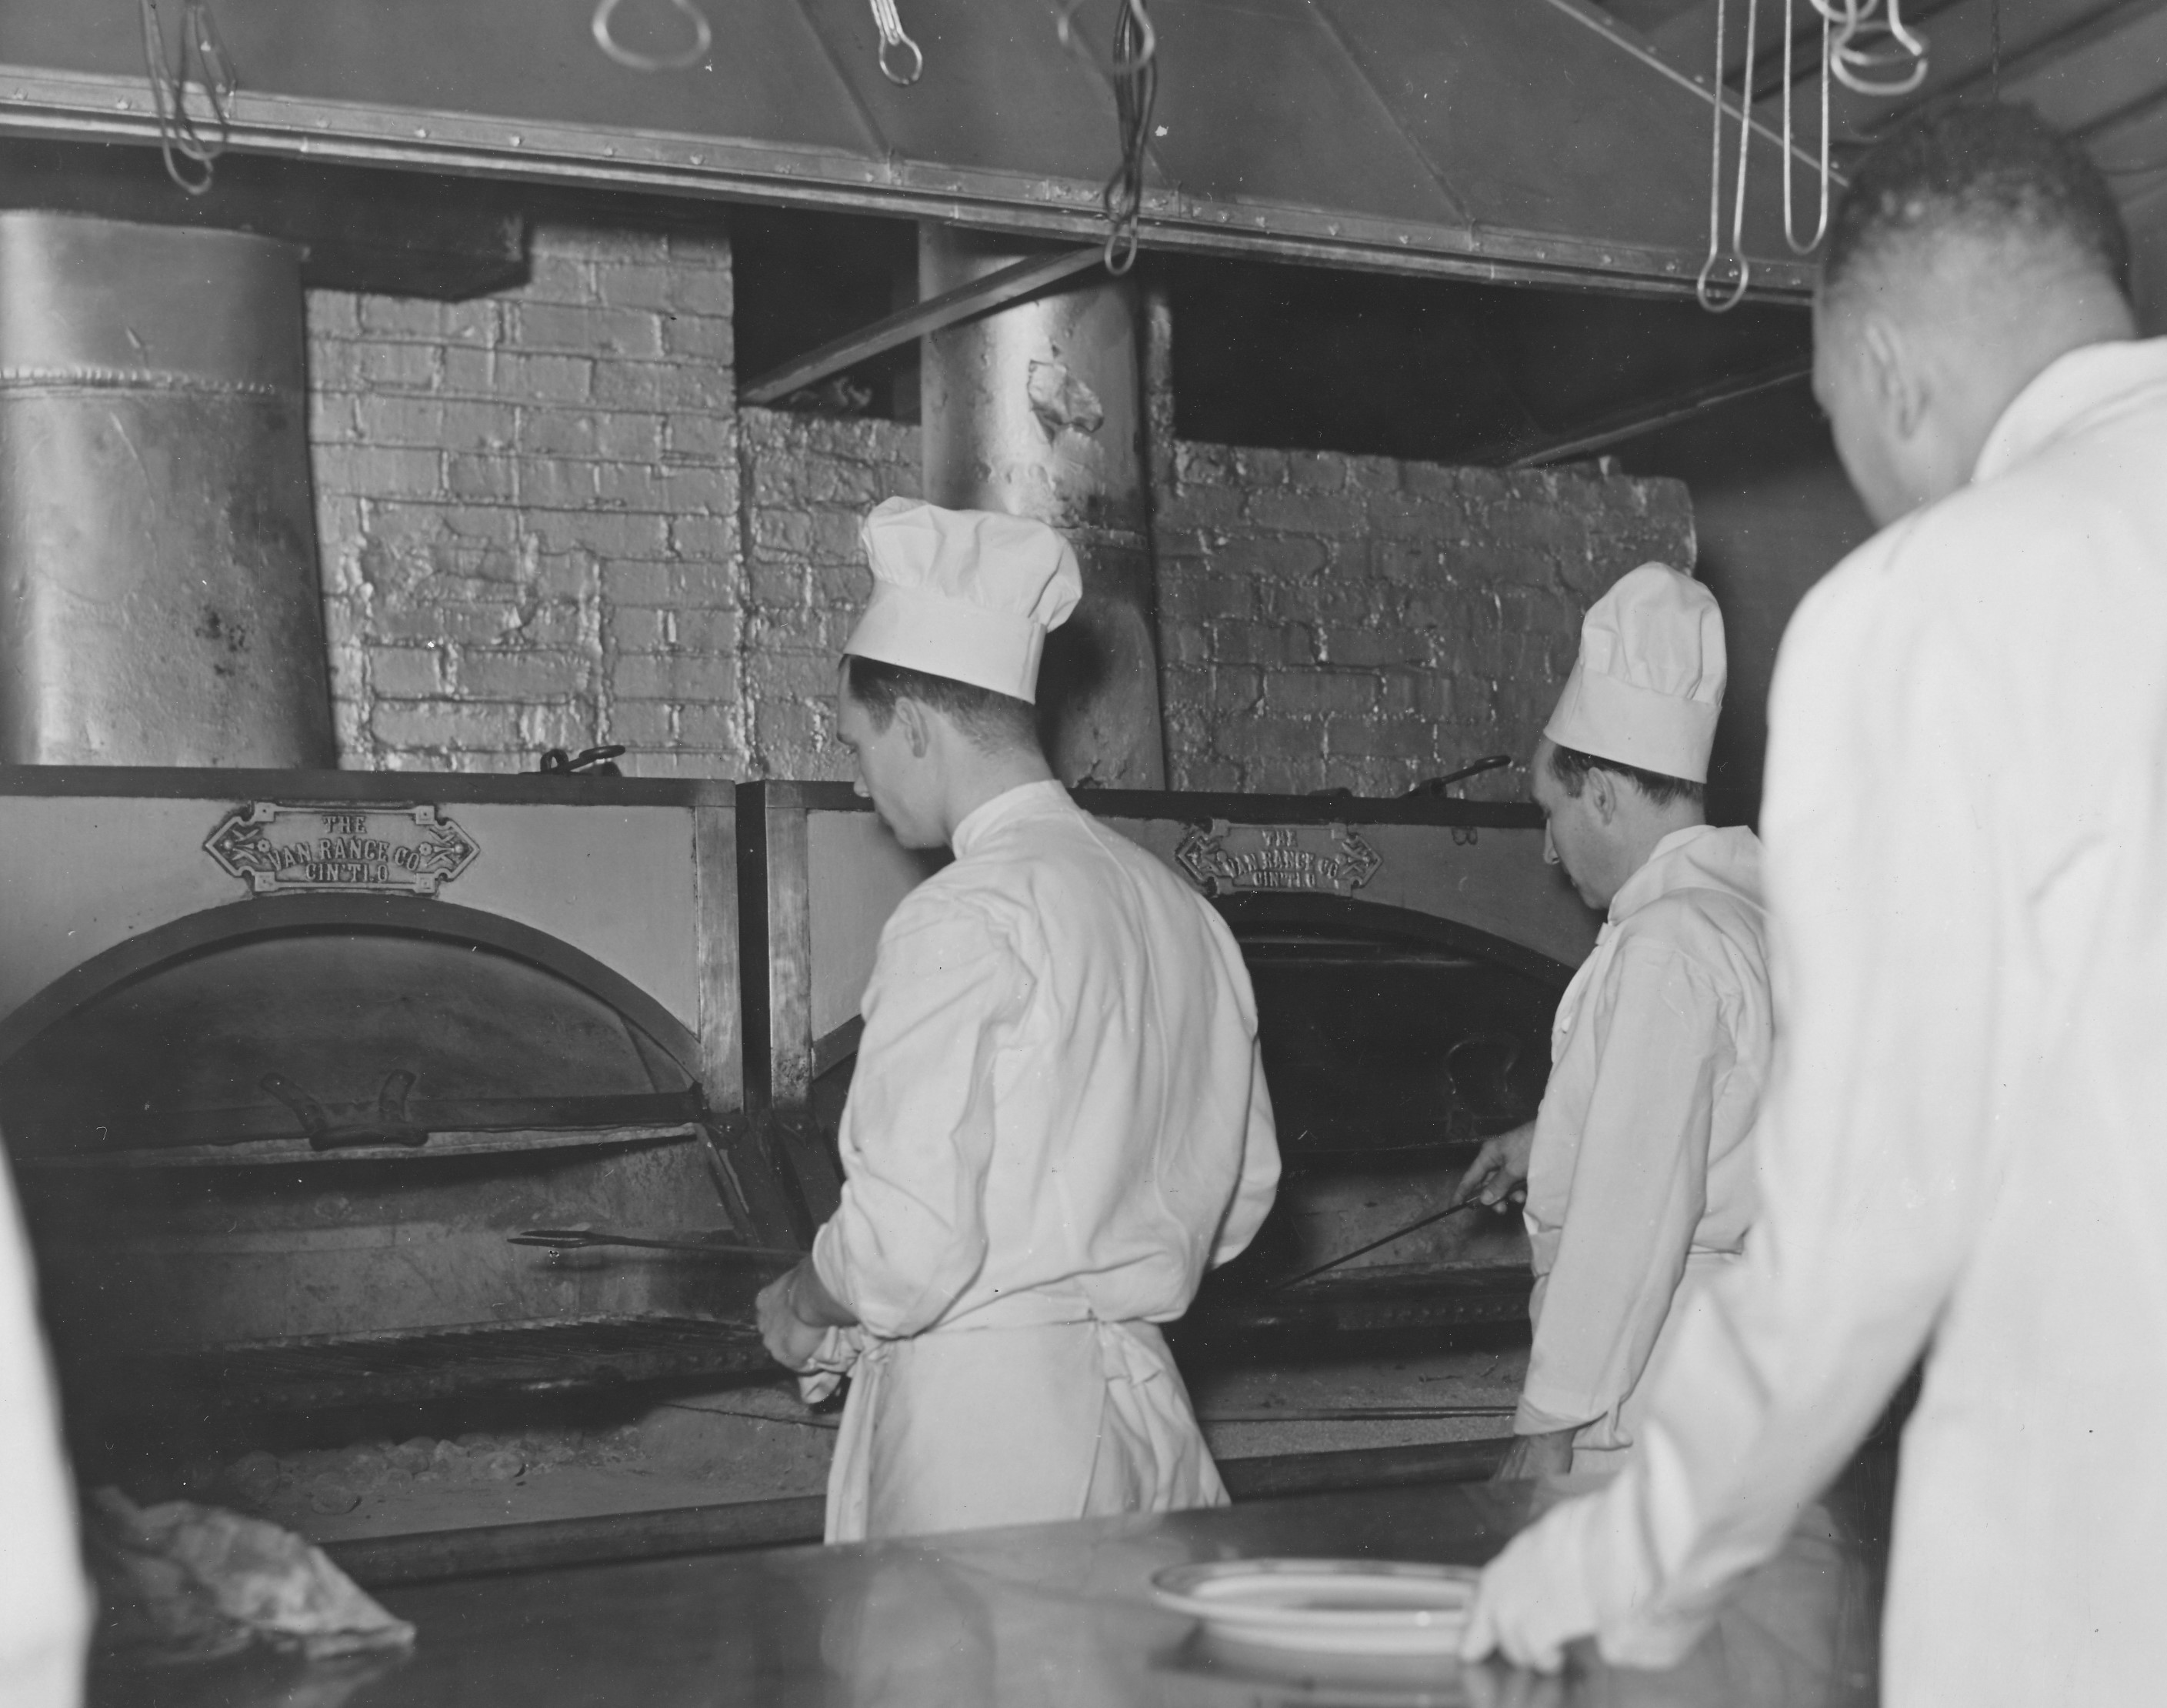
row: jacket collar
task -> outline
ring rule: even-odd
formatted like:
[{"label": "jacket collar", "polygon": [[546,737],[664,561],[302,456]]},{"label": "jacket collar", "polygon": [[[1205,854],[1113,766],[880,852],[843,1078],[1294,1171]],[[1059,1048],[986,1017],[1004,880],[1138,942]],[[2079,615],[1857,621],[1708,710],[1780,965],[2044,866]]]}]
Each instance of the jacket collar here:
[{"label": "jacket collar", "polygon": [[954,855],[961,858],[983,846],[999,830],[1015,820],[1057,809],[1073,809],[1066,788],[1057,780],[1046,780],[1018,786],[983,802],[956,825],[951,844]]},{"label": "jacket collar", "polygon": [[2167,384],[2167,337],[2143,341],[2117,341],[2086,346],[2062,356],[2042,370],[2007,406],[1982,448],[1973,477],[1974,484],[1996,478],[2091,417],[2138,394]]},{"label": "jacket collar", "polygon": [[1746,857],[1748,866],[1757,849],[1739,846],[1739,833],[1703,824],[1674,830],[1659,841],[1644,864],[1628,878],[1614,896],[1606,917],[1614,926],[1672,890],[1716,884],[1742,891],[1752,883],[1746,873],[1725,870]]}]

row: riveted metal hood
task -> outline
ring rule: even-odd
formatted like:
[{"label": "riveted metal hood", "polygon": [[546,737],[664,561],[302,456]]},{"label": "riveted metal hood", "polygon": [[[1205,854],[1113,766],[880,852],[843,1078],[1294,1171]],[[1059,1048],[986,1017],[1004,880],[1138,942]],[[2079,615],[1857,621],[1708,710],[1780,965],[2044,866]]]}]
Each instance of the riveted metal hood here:
[{"label": "riveted metal hood", "polygon": [[[593,0],[211,0],[240,79],[235,145],[260,152],[857,209],[1084,239],[1096,234],[1099,188],[1115,157],[1112,94],[1090,67],[1058,45],[1050,9],[1035,0],[901,0],[903,22],[925,54],[922,80],[899,88],[880,74],[874,26],[863,0],[681,0],[712,19],[715,45],[698,66],[643,74],[615,63],[596,46]],[[1709,97],[1608,14],[1581,0],[1158,0],[1160,90],[1145,209],[1144,241],[1156,247],[1232,250],[1331,264],[1635,289],[1689,289],[1708,245]],[[0,12],[0,133],[154,139],[135,0],[13,0]],[[1761,291],[1795,297],[1810,279],[1783,246],[1776,215],[1778,146],[1757,133],[1746,241]],[[611,21],[620,38],[669,50],[688,18],[669,0],[621,0]]]}]

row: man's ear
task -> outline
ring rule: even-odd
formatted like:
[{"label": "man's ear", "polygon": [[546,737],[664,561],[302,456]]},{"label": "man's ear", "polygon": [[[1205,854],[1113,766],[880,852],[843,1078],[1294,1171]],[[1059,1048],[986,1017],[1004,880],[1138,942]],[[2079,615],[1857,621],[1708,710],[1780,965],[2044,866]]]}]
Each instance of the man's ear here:
[{"label": "man's ear", "polygon": [[930,750],[931,737],[930,717],[926,708],[917,700],[907,697],[898,698],[895,703],[894,719],[901,724],[909,750],[914,758],[924,759]]},{"label": "man's ear", "polygon": [[1902,442],[1916,435],[1931,400],[1927,373],[1914,342],[1897,324],[1878,315],[1868,318],[1860,334],[1860,349],[1871,393],[1893,437]]},{"label": "man's ear", "polygon": [[1601,767],[1591,767],[1586,773],[1583,787],[1587,793],[1590,810],[1603,825],[1607,826],[1613,821],[1619,807],[1619,779],[1613,774]]}]

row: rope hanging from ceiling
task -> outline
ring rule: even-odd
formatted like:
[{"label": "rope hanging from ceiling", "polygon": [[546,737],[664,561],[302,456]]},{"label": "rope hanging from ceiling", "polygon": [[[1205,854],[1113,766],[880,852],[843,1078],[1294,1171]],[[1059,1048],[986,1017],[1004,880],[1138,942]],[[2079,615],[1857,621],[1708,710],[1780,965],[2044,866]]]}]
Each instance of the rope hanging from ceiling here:
[{"label": "rope hanging from ceiling", "polygon": [[1085,0],[1056,0],[1057,34],[1063,48],[1088,60],[1111,88],[1115,102],[1119,162],[1103,188],[1101,200],[1108,225],[1103,262],[1109,273],[1120,278],[1133,268],[1140,247],[1139,227],[1147,152],[1156,103],[1158,40],[1145,0],[1120,0],[1109,53],[1101,55],[1073,21]]},{"label": "rope hanging from ceiling", "polygon": [[[190,196],[203,196],[213,187],[216,160],[225,151],[230,135],[230,107],[237,81],[205,0],[183,0],[177,45],[169,56],[156,0],[139,0],[145,60],[164,166],[173,182]],[[200,117],[190,109],[188,92],[193,83],[204,111]]]}]

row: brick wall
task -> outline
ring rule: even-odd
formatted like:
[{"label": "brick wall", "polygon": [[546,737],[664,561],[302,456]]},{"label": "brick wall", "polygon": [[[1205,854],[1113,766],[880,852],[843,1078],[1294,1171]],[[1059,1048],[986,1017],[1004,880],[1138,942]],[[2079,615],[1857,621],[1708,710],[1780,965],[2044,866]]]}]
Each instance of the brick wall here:
[{"label": "brick wall", "polygon": [[864,512],[887,496],[918,496],[922,486],[918,428],[875,419],[846,419],[749,408],[741,416],[746,576],[744,678],[755,775],[840,779],[851,775],[847,756],[831,740],[835,660],[872,586],[858,538]]},{"label": "brick wall", "polygon": [[[1691,503],[1682,482],[1627,479],[1591,464],[1550,471],[1465,469],[1327,454],[1250,450],[1180,443],[1157,504],[1160,631],[1173,786],[1268,792],[1345,786],[1362,793],[1394,793],[1491,752],[1526,756],[1573,661],[1582,612],[1619,576],[1650,558],[1687,567],[1695,561]],[[1513,797],[1524,782],[1518,771],[1495,773],[1470,785],[1475,796]]]},{"label": "brick wall", "polygon": [[534,234],[531,282],[495,297],[455,305],[315,291],[308,300],[319,521],[342,762],[355,768],[532,769],[543,749],[618,740],[637,748],[642,772],[731,775],[744,770],[750,738],[739,687],[744,624],[728,244],[713,231],[542,225]]},{"label": "brick wall", "polygon": [[[858,517],[879,498],[919,489],[918,432],[907,426],[734,407],[729,247],[716,230],[556,224],[536,230],[530,283],[490,299],[453,305],[318,291],[309,300],[319,515],[342,763],[359,768],[532,769],[543,748],[623,741],[635,774],[835,777],[845,764],[829,740],[834,660],[868,585],[856,540]],[[1505,473],[1180,443],[1156,468],[1163,690],[1174,787],[1391,793],[1489,751],[1526,752],[1570,665],[1581,611],[1615,576],[1650,557],[1693,562],[1693,522],[1683,486],[1581,469]],[[1513,793],[1518,780],[1500,775],[1473,792]]]}]

